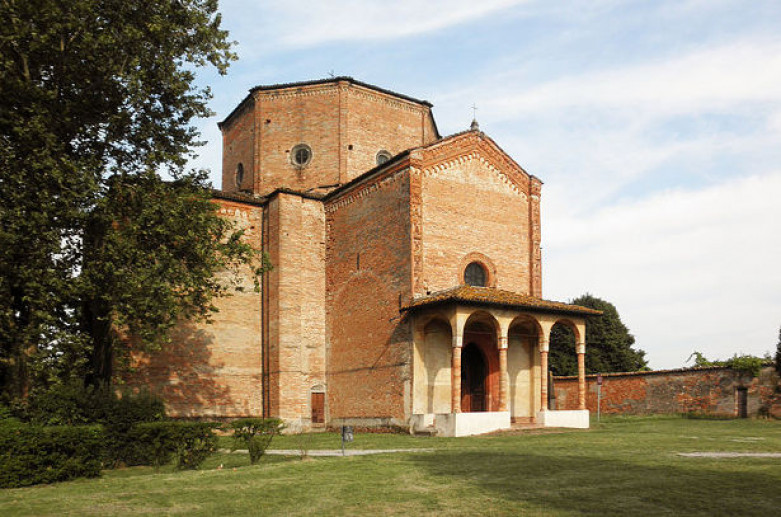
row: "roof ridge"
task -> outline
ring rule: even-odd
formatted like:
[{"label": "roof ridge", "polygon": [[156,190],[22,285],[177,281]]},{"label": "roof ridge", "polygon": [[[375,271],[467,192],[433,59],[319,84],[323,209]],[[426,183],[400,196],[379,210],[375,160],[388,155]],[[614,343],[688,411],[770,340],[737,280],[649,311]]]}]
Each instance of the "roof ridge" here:
[{"label": "roof ridge", "polygon": [[427,100],[419,99],[358,80],[350,76],[337,76],[328,78],[294,82],[286,83],[280,83],[268,85],[258,85],[250,89],[250,92],[292,88],[342,82],[347,82],[393,96],[429,107],[433,107],[433,104]]},{"label": "roof ridge", "polygon": [[470,304],[481,304],[510,307],[519,307],[534,311],[546,311],[585,315],[601,315],[602,311],[558,301],[548,300],[528,294],[490,287],[481,287],[462,284],[458,286],[428,294],[422,297],[415,298],[400,310],[407,311],[415,308],[452,302],[458,302]]}]

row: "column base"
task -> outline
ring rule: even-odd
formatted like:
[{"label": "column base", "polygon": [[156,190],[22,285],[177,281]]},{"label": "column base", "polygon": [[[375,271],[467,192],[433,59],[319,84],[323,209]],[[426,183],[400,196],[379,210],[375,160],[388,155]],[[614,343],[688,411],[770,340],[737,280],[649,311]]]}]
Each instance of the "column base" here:
[{"label": "column base", "polygon": [[537,423],[545,427],[579,428],[586,429],[590,427],[589,414],[589,410],[544,410],[537,413]]},{"label": "column base", "polygon": [[450,437],[471,436],[511,428],[511,418],[509,410],[502,412],[477,412],[413,415],[410,424],[413,432],[421,431],[429,427],[435,427],[437,436]]}]

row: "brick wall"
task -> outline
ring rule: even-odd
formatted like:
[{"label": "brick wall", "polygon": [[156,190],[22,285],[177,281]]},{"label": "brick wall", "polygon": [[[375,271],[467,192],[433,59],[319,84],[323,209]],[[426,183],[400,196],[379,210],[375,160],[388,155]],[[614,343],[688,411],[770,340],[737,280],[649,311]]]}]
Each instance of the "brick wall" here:
[{"label": "brick wall", "polygon": [[[293,195],[281,193],[268,202],[269,237],[267,250],[274,268],[268,275],[268,289],[271,294],[268,305],[268,332],[270,415],[285,419],[291,426],[308,425],[311,415],[311,393],[313,389],[322,390],[325,384],[325,270],[323,266],[325,251],[325,226],[322,202]],[[245,308],[248,314],[260,308]]]},{"label": "brick wall", "polygon": [[421,172],[421,264],[416,291],[417,296],[463,284],[463,270],[470,261],[477,260],[488,266],[490,286],[522,293],[530,293],[530,268],[533,261],[530,218],[534,213],[529,206],[529,196],[522,191],[480,153],[475,151],[473,142],[469,140],[463,154]]},{"label": "brick wall", "polygon": [[[227,192],[234,192],[240,190],[252,190],[254,186],[254,172],[255,116],[253,103],[248,102],[237,112],[231,122],[224,127],[222,131],[223,142],[222,173],[222,189]],[[242,183],[239,187],[236,182],[236,173],[240,163],[244,171]]]},{"label": "brick wall", "polygon": [[[334,82],[255,91],[242,108],[223,125],[223,190],[230,192],[237,190],[234,179],[237,163],[245,163],[245,188],[252,188],[255,193],[265,195],[280,187],[300,190],[346,182],[376,166],[376,153],[385,149],[393,155],[410,148],[430,143],[438,137],[429,106],[345,81]],[[290,150],[300,142],[312,148],[312,162],[299,169],[290,162]]]},{"label": "brick wall", "polygon": [[[255,193],[266,194],[280,187],[302,190],[339,182],[340,166],[340,113],[338,84],[326,84],[302,88],[276,91],[259,91],[255,93],[256,116],[258,127],[258,138],[255,143],[257,179],[255,185]],[[297,144],[307,144],[312,150],[312,160],[306,167],[299,169],[291,163],[290,152]]]},{"label": "brick wall", "polygon": [[356,86],[346,90],[346,105],[347,113],[344,143],[353,148],[347,152],[346,176],[342,180],[349,180],[375,167],[377,151],[386,150],[393,156],[405,150],[433,142],[436,138],[429,109],[419,104],[396,98]]},{"label": "brick wall", "polygon": [[410,294],[410,262],[409,177],[407,171],[401,171],[346,192],[326,205],[327,229],[326,266],[327,273],[328,371],[327,412],[332,423],[336,419],[384,421],[395,419],[396,423],[405,423],[411,406],[410,393],[411,336],[408,322],[399,319],[400,297],[405,300]]},{"label": "brick wall", "polygon": [[[131,365],[137,370],[124,378],[128,386],[137,389],[147,389],[159,395],[165,400],[168,413],[173,416],[208,416],[230,417],[262,415],[262,376],[260,294],[254,290],[254,283],[250,270],[244,269],[242,273],[244,292],[234,292],[231,296],[218,299],[214,302],[220,311],[213,316],[213,324],[185,323],[177,327],[172,335],[172,342],[153,354],[138,353],[133,355]],[[245,232],[245,239],[255,246],[260,246],[262,226],[262,207],[222,200],[215,200],[220,206],[219,215],[233,219]]]},{"label": "brick wall", "polygon": [[[781,395],[776,390],[779,380],[772,368],[765,368],[757,379],[725,367],[712,367],[662,371],[603,374],[601,401],[601,412],[607,414],[641,414],[697,412],[710,414],[737,415],[737,387],[747,387],[748,415],[756,415],[764,408],[781,418]],[[555,378],[556,409],[577,409],[577,379],[572,377]],[[587,410],[597,412],[597,388],[595,375],[588,375],[587,380]]]}]

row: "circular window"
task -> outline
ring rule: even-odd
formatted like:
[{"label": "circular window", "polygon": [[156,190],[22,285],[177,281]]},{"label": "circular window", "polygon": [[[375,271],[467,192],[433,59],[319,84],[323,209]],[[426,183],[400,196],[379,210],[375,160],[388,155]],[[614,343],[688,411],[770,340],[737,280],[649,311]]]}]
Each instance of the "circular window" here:
[{"label": "circular window", "polygon": [[477,262],[471,262],[466,268],[464,272],[464,281],[467,285],[481,287],[485,287],[487,283],[487,275],[486,270],[483,265]]},{"label": "circular window", "polygon": [[312,153],[311,149],[308,145],[304,144],[297,144],[291,151],[291,160],[292,164],[298,167],[303,167],[309,164],[312,158]]},{"label": "circular window", "polygon": [[240,189],[244,178],[244,168],[242,163],[239,163],[236,170],[235,177],[235,182],[237,187]]},{"label": "circular window", "polygon": [[377,153],[376,157],[376,161],[377,165],[381,165],[387,162],[392,158],[391,153],[385,150],[382,150]]}]

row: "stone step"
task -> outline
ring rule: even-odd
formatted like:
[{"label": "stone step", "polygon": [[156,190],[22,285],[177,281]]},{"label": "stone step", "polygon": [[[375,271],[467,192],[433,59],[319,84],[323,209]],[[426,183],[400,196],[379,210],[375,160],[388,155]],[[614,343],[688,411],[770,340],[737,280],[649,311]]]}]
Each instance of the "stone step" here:
[{"label": "stone step", "polygon": [[429,426],[422,429],[415,429],[414,431],[414,435],[419,436],[417,435],[424,436],[437,436],[438,432],[436,428],[432,426]]}]

